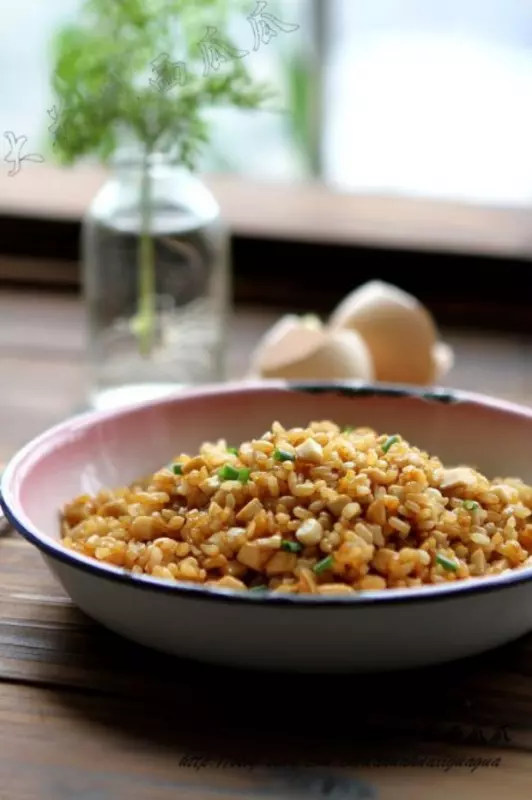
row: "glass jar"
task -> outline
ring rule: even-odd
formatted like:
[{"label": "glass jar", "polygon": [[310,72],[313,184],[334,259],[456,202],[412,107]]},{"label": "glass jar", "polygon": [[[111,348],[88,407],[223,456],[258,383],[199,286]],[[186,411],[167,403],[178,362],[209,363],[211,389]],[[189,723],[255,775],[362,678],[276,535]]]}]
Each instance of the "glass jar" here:
[{"label": "glass jar", "polygon": [[83,280],[88,328],[89,401],[93,408],[107,408],[168,395],[180,387],[222,381],[225,376],[226,327],[229,304],[228,237],[221,223],[219,208],[211,193],[197,177],[158,154],[143,158],[123,156],[115,161],[111,176],[96,196],[84,220],[82,238]]}]

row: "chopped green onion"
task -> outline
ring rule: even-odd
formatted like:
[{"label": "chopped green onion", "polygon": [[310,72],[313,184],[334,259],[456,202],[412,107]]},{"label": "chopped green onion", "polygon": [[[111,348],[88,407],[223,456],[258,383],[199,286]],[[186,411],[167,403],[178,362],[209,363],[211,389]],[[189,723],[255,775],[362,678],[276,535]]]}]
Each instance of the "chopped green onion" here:
[{"label": "chopped green onion", "polygon": [[250,588],[250,591],[255,592],[259,592],[266,591],[268,590],[268,586],[264,585],[257,585]]},{"label": "chopped green onion", "polygon": [[242,483],[247,483],[249,479],[251,471],[249,468],[242,468],[238,470],[238,480]]},{"label": "chopped green onion", "polygon": [[314,565],[313,570],[315,574],[320,574],[328,570],[333,566],[334,560],[332,555],[329,555]]},{"label": "chopped green onion", "polygon": [[274,459],[281,462],[288,461],[295,461],[295,455],[286,451],[277,448],[274,452]]},{"label": "chopped green onion", "polygon": [[347,426],[343,429],[343,433],[345,434],[349,434],[355,429],[351,426]]},{"label": "chopped green onion", "polygon": [[183,468],[182,464],[176,463],[175,462],[172,466],[173,473],[176,475],[182,475],[182,472]]},{"label": "chopped green onion", "polygon": [[281,549],[293,553],[301,552],[302,546],[300,543],[287,540],[283,540],[281,544]]},{"label": "chopped green onion", "polygon": [[239,452],[238,448],[234,447],[227,447],[227,451],[232,454],[237,455],[238,455]]},{"label": "chopped green onion", "polygon": [[479,504],[475,501],[469,500],[465,500],[463,503],[464,508],[470,511],[474,511],[478,509],[479,508]]},{"label": "chopped green onion", "polygon": [[249,479],[251,470],[247,468],[243,468],[237,469],[229,464],[225,464],[218,472],[219,477],[223,480],[239,481],[242,483],[246,483]]},{"label": "chopped green onion", "polygon": [[234,481],[239,479],[239,470],[228,464],[225,464],[218,472],[219,477],[223,480],[232,480]]},{"label": "chopped green onion", "polygon": [[445,570],[450,571],[457,571],[459,566],[457,562],[439,553],[436,556],[436,562],[442,566]]},{"label": "chopped green onion", "polygon": [[388,437],[382,446],[383,453],[387,453],[392,446],[396,443],[398,442],[400,437],[398,435],[394,435]]}]

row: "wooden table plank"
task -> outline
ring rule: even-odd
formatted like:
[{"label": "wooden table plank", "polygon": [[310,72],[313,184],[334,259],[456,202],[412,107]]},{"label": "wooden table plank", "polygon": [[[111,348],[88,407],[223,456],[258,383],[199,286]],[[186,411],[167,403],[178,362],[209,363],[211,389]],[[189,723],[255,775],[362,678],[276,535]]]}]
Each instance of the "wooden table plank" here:
[{"label": "wooden table plank", "polygon": [[[379,789],[379,798],[425,800],[429,788],[435,797],[460,796],[485,800],[505,790],[513,798],[525,798],[532,788],[528,754],[532,749],[532,637],[498,652],[451,667],[389,677],[360,678],[293,677],[252,675],[170,659],[127,642],[97,626],[71,606],[35,551],[15,535],[0,542],[0,759],[1,797],[34,800],[82,798],[142,798],[285,797],[282,781],[296,780],[298,763],[320,768],[325,775],[347,775]],[[250,716],[245,686],[250,680],[259,702]],[[262,761],[284,766],[280,779],[276,768],[261,769]],[[430,766],[435,758],[448,764],[438,770]],[[498,760],[498,767],[481,766],[490,760]],[[388,766],[371,766],[376,758]],[[466,762],[471,766],[447,766]]]},{"label": "wooden table plank", "polygon": [[[42,295],[30,292],[0,289],[0,460],[6,461],[18,447],[45,429],[80,409],[84,404],[87,391],[84,358],[84,327],[82,305],[76,296],[49,293]],[[250,353],[261,335],[278,315],[274,312],[243,308],[235,316],[230,331],[228,361],[228,377],[241,377],[246,371]]]},{"label": "wooden table plank", "polygon": [[[201,689],[202,685],[222,682],[228,694],[238,693],[243,677],[239,671],[211,667],[168,658],[124,640],[93,622],[73,607],[35,549],[14,534],[0,541],[0,682],[7,679],[28,683],[60,686],[114,695],[142,693],[148,685],[154,703],[179,699],[184,683],[192,693],[181,699],[183,711],[195,709],[213,725],[219,709]],[[386,730],[451,743],[470,737],[470,744],[495,744],[532,750],[532,635],[515,644],[460,664],[405,673],[400,679],[401,691],[382,691],[383,677],[363,678],[368,690],[362,697],[353,691],[353,677],[335,677],[335,692],[343,697],[339,717],[352,712],[364,717],[364,732],[386,725]],[[311,697],[317,680],[330,683],[331,679],[300,676],[296,679],[268,675],[260,677],[262,705],[290,702],[293,681],[297,679],[298,691]],[[337,717],[329,707],[311,705],[298,711],[299,720]],[[157,681],[146,681],[147,675],[157,675]]]},{"label": "wooden table plank", "polygon": [[[84,341],[83,311],[80,299],[73,295],[0,289],[0,460],[5,460],[25,441],[79,408],[86,394],[86,384],[83,353]],[[466,331],[444,331],[444,336],[455,349],[457,363],[445,381],[448,385],[496,395],[519,402],[532,403],[532,337],[513,335],[504,336]],[[230,333],[228,374],[232,378],[241,377],[246,371],[250,353],[263,333],[283,311],[261,310],[254,308],[239,308],[233,319]]]},{"label": "wooden table plank", "polygon": [[[342,777],[352,792],[335,796],[345,798],[377,798],[383,800],[425,800],[429,796],[443,800],[450,796],[481,800],[505,794],[513,800],[525,800],[532,786],[528,754],[499,748],[490,750],[471,746],[466,751],[450,746],[434,746],[420,741],[412,752],[396,741],[383,739],[369,744],[358,737],[331,738],[327,727],[311,735],[302,733],[295,709],[285,717],[286,730],[258,734],[249,715],[238,704],[231,714],[239,724],[230,730],[230,742],[220,734],[226,725],[211,729],[208,720],[184,714],[179,699],[155,704],[147,695],[125,699],[93,696],[50,689],[0,684],[0,718],[7,723],[0,727],[0,797],[21,800],[99,800],[129,798],[208,800],[212,798],[299,798],[326,795],[289,793],[288,781],[309,781],[309,773],[297,764],[312,765],[312,773],[323,778]],[[220,686],[219,717],[225,717],[228,698]],[[257,709],[257,719],[269,714],[264,710]],[[379,758],[384,766],[372,766],[372,760]],[[373,788],[374,794],[361,793],[361,788]],[[182,685],[181,692],[185,696],[188,688]],[[459,767],[460,760],[470,763]]]},{"label": "wooden table plank", "polygon": [[[305,779],[297,764],[321,766],[324,778],[338,772],[360,782],[347,784],[348,797],[387,800],[446,800],[451,795],[476,800],[494,800],[504,794],[514,800],[531,796],[532,784],[532,637],[466,662],[394,676],[338,677],[253,675],[171,659],[130,643],[103,629],[74,608],[44,564],[38,552],[14,533],[0,536],[0,800],[100,800],[130,798],[146,800],[232,798],[315,797],[308,787],[295,796],[286,783]],[[55,295],[43,300],[30,294],[0,291],[0,460],[7,457],[28,438],[71,412],[84,396],[82,308],[75,297]],[[532,403],[532,340],[517,336],[499,337],[452,331],[446,336],[456,349],[457,363],[448,379],[449,384]],[[244,372],[252,347],[277,314],[243,309],[234,317],[229,372],[236,377]],[[278,754],[285,772],[260,767],[260,756],[273,760]],[[496,766],[464,761],[474,759],[499,760]],[[375,757],[387,766],[375,766]]]}]

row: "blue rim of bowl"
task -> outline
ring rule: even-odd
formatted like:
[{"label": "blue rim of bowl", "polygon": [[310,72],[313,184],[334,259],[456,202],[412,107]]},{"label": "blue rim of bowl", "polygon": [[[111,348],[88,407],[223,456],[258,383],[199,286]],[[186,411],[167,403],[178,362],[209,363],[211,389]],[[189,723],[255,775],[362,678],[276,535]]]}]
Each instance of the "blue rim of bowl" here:
[{"label": "blue rim of bowl", "polygon": [[[202,601],[223,602],[233,604],[258,604],[262,606],[287,606],[293,608],[387,606],[458,600],[465,595],[481,595],[521,585],[532,581],[532,568],[517,569],[503,575],[414,588],[367,591],[350,595],[296,595],[230,590],[185,583],[171,582],[145,575],[136,575],[127,570],[103,563],[66,549],[58,542],[46,541],[23,525],[12,512],[4,498],[0,484],[0,506],[9,524],[31,544],[48,557],[85,573],[133,588]],[[438,387],[428,389],[405,385],[371,384],[355,381],[311,382],[262,381],[259,383],[226,383],[219,387],[206,387],[205,392],[198,388],[193,394],[202,395],[219,391],[226,393],[258,388],[317,394],[336,394],[354,398],[369,397],[412,398],[445,404],[471,403],[500,410],[532,416],[532,409],[512,402],[476,393]],[[145,406],[140,402],[118,412],[84,412],[49,429],[31,441],[7,464],[1,476],[2,483],[11,471],[11,464],[40,440],[51,435],[73,421],[81,423],[95,418],[102,419]],[[166,397],[149,405],[161,405],[179,399],[181,393],[172,398]]]}]

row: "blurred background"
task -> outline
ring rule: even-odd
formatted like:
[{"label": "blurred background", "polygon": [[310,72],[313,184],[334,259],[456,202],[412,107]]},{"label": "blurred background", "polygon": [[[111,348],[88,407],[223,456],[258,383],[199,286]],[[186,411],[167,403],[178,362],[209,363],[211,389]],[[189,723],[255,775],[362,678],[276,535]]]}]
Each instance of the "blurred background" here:
[{"label": "blurred background", "polygon": [[[233,334],[235,375],[250,346],[280,312],[315,310],[327,314],[348,291],[368,280],[379,277],[412,292],[430,308],[457,353],[457,365],[448,382],[524,400],[532,396],[530,282],[532,234],[532,0],[268,0],[267,12],[298,30],[280,33],[254,51],[252,29],[244,13],[233,20],[235,39],[250,52],[246,62],[253,74],[272,83],[281,94],[280,112],[217,112],[214,138],[201,166],[232,233],[234,295],[240,320]],[[60,170],[47,153],[43,163],[26,163],[17,176],[9,177],[7,130],[28,137],[25,153],[43,153],[50,117],[50,39],[55,30],[78,13],[79,0],[19,0],[3,4],[0,34],[0,127],[2,155],[0,170],[0,369],[5,389],[0,401],[0,422],[9,427],[14,409],[30,409],[35,420],[12,436],[11,444],[69,410],[81,382],[82,325],[79,298],[79,237],[81,217],[103,180],[100,168],[90,164]],[[35,409],[36,380],[41,394],[40,410]]]},{"label": "blurred background", "polygon": [[[246,115],[235,112],[219,115],[214,145],[205,160],[205,169],[283,182],[304,179],[312,175],[344,191],[378,191],[495,204],[528,204],[532,193],[532,163],[528,157],[532,131],[532,110],[528,99],[532,92],[532,3],[527,0],[322,0],[270,0],[267,9],[282,21],[300,26],[296,32],[279,35],[250,55],[248,65],[255,76],[271,80],[282,92],[285,114]],[[3,6],[0,36],[0,105],[3,127],[25,134],[30,142],[39,143],[49,121],[49,40],[55,29],[76,14],[80,0],[20,0]],[[252,30],[244,16],[235,20],[235,38],[251,50]]]}]

